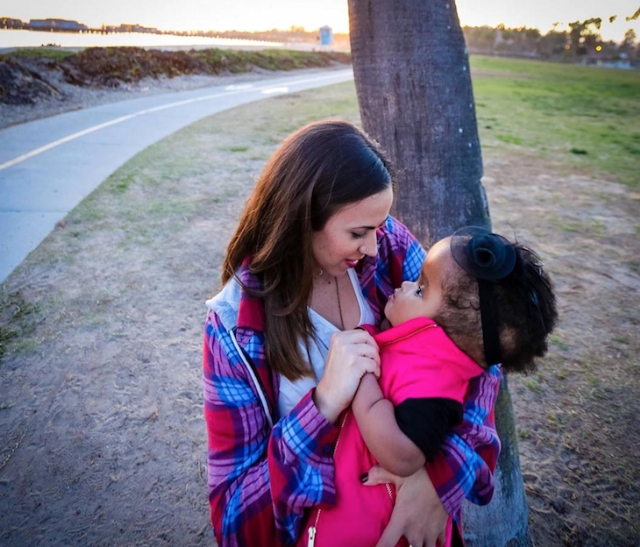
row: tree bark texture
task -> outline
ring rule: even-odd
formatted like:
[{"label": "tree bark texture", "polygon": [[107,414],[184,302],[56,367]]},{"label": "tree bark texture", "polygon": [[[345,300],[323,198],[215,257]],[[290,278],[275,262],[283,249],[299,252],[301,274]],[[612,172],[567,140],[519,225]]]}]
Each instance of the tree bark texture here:
[{"label": "tree bark texture", "polygon": [[[396,195],[393,213],[412,230],[426,248],[461,226],[474,225],[491,228],[488,205],[482,183],[482,161],[467,51],[454,0],[349,0],[350,33],[354,74],[363,127],[386,151],[396,168]],[[470,547],[530,546],[527,508],[517,446],[511,401],[505,380],[502,385],[496,408],[497,427],[502,449],[496,473],[496,490],[490,506],[479,508],[467,502],[463,511],[464,531]]]},{"label": "tree bark texture", "polygon": [[349,0],[353,67],[362,121],[365,131],[378,141],[390,156],[398,171],[396,178],[398,189],[393,212],[400,218],[410,218],[415,235],[425,243],[432,243],[448,235],[458,227],[471,224],[489,227],[490,223],[487,201],[480,180],[482,176],[482,163],[467,52],[455,5],[452,1],[432,0]]},{"label": "tree bark texture", "polygon": [[468,547],[494,546],[505,547],[532,547],[533,543],[530,536],[528,524],[528,511],[518,451],[518,446],[512,404],[506,377],[502,381],[495,411],[497,429],[501,444],[501,451],[495,475],[495,490],[493,499],[489,505],[482,508],[467,501],[463,508],[463,525],[465,540]]}]

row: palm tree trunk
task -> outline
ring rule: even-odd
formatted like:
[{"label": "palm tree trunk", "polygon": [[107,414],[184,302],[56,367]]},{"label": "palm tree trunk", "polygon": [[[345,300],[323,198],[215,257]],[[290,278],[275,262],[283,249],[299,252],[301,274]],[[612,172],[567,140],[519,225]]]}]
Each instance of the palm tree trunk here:
[{"label": "palm tree trunk", "polygon": [[450,1],[406,0],[387,2],[383,0],[349,0],[352,58],[361,115],[365,130],[385,148],[400,171],[397,178],[398,190],[394,210],[399,217],[410,219],[415,234],[424,242],[434,242],[451,233],[452,229],[469,224],[489,226],[490,222],[487,202],[481,182],[482,162],[469,69],[467,52],[454,3]]},{"label": "palm tree trunk", "polygon": [[[464,225],[491,226],[487,200],[481,183],[482,161],[467,52],[454,0],[349,0],[350,31],[353,66],[362,121],[365,131],[381,144],[397,168],[394,214],[410,228],[426,247]],[[519,461],[512,407],[506,381],[503,381],[496,407],[497,426],[502,446],[496,477],[496,492],[490,505],[481,509],[467,503],[464,509],[465,535],[469,546],[530,546],[527,509]]]}]

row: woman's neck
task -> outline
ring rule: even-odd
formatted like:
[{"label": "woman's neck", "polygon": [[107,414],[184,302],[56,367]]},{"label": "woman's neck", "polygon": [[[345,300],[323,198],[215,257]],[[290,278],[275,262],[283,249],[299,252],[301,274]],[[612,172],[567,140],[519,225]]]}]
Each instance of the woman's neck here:
[{"label": "woman's neck", "polygon": [[311,308],[325,319],[341,330],[349,330],[358,326],[360,319],[361,312],[355,292],[348,273],[335,277],[324,272],[314,276],[314,280],[310,304]]}]

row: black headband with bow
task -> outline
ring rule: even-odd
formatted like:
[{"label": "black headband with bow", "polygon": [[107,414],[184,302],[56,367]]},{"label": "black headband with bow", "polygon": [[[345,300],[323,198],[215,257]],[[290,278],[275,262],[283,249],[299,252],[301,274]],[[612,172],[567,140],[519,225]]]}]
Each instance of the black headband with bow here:
[{"label": "black headband with bow", "polygon": [[478,280],[480,308],[485,358],[487,366],[502,362],[498,325],[498,310],[493,297],[494,282],[505,278],[512,273],[516,263],[516,250],[508,240],[481,227],[469,226],[457,230],[452,236],[450,246],[452,255],[457,264],[467,273]]}]

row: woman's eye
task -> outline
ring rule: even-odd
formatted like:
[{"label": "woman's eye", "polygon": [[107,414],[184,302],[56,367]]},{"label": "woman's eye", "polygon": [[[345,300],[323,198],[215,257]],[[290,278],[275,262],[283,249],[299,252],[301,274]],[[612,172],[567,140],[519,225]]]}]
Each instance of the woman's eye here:
[{"label": "woman's eye", "polygon": [[366,237],[367,234],[365,233],[358,233],[352,232],[352,237],[355,239],[361,239],[365,237]]},{"label": "woman's eye", "polygon": [[417,290],[416,289],[416,294],[417,296],[422,297],[423,293],[423,286],[419,286]]}]

